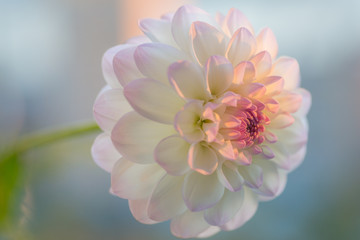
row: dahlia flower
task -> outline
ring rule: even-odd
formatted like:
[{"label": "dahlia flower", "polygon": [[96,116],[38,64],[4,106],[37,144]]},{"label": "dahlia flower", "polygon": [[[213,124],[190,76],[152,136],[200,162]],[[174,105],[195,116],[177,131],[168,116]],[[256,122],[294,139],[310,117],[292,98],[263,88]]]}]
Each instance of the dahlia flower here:
[{"label": "dahlia flower", "polygon": [[302,162],[306,149],[308,127],[306,117],[311,101],[310,93],[299,87],[299,65],[293,57],[277,57],[278,47],[274,34],[268,27],[256,34],[247,18],[238,9],[231,9],[226,16],[219,14],[215,18],[199,8],[189,5],[180,7],[174,14],[165,15],[159,19],[142,19],[138,25],[145,35],[130,39],[125,43],[109,49],[103,57],[102,66],[107,85],[100,93],[94,105],[94,117],[104,132],[97,137],[92,148],[93,158],[100,167],[111,173],[111,193],[128,200],[130,210],[135,219],[144,224],[151,224],[171,220],[171,233],[182,238],[204,238],[223,230],[235,230],[245,223],[255,214],[259,202],[274,199],[284,190],[287,174]]}]

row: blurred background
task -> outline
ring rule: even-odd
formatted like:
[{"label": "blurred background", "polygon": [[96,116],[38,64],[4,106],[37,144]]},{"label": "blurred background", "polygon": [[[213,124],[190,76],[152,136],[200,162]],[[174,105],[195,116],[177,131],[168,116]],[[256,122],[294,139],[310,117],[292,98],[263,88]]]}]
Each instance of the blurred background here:
[{"label": "blurred background", "polygon": [[[360,106],[360,0],[279,1],[205,0],[190,1],[213,14],[217,11],[226,14],[229,8],[235,7],[244,12],[257,30],[268,25],[275,32],[279,45],[279,54],[295,57],[299,61],[302,75],[302,86],[312,92],[313,104],[309,114],[310,130],[307,156],[303,164],[288,177],[288,184],[283,194],[275,200],[261,204],[255,216],[239,230],[216,235],[210,239],[250,239],[254,240],[271,239],[306,239],[310,240],[327,239],[360,239],[360,159],[358,154],[360,130]],[[0,0],[0,149],[6,149],[18,136],[41,129],[61,126],[92,119],[92,105],[99,90],[105,83],[102,76],[100,63],[102,55],[107,49],[137,34],[137,19],[144,17],[159,17],[162,13],[175,10],[186,1],[152,0]],[[96,134],[73,139],[30,151],[23,158],[22,178],[16,200],[25,199],[17,208],[11,210],[15,216],[15,226],[0,233],[0,239],[90,239],[147,239],[151,240],[172,239],[168,223],[147,226],[136,222],[131,215],[126,201],[108,194],[111,176],[95,165],[90,154],[90,147]]]}]

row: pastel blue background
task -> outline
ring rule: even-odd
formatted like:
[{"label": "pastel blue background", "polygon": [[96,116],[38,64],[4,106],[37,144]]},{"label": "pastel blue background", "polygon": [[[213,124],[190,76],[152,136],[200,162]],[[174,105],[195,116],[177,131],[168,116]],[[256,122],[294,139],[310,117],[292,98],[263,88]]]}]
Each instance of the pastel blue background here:
[{"label": "pastel blue background", "polygon": [[[275,200],[261,204],[255,216],[242,228],[232,232],[218,234],[210,239],[237,239],[260,240],[305,239],[310,240],[327,239],[360,239],[360,159],[359,155],[360,119],[360,0],[279,1],[231,1],[199,0],[196,4],[212,13],[219,10],[225,14],[230,7],[235,7],[244,12],[257,30],[265,26],[272,28],[279,42],[279,54],[295,57],[300,63],[303,87],[312,93],[313,103],[309,116],[310,130],[307,155],[303,164],[288,177],[288,184],[283,194]],[[117,4],[115,0],[102,1],[98,0],[10,0],[0,2],[0,128],[1,132],[0,143],[3,147],[18,135],[47,127],[58,126],[92,118],[92,104],[99,90],[104,84],[100,66],[100,58],[107,48],[117,44],[118,33],[121,29],[117,16]],[[133,219],[128,209],[127,201],[109,195],[110,176],[95,165],[90,156],[89,149],[95,135],[61,143],[33,151],[26,155],[26,186],[28,199],[24,207],[27,213],[25,224],[17,229],[18,239],[125,239],[176,239],[171,236],[168,223],[149,226],[140,224]]]}]

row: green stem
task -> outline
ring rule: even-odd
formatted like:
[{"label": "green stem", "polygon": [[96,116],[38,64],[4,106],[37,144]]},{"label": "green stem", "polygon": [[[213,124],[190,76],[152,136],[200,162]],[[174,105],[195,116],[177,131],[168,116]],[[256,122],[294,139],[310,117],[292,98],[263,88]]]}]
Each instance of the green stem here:
[{"label": "green stem", "polygon": [[36,133],[26,136],[21,139],[16,143],[14,148],[15,152],[20,154],[30,149],[45,145],[50,144],[54,142],[68,138],[82,135],[99,131],[100,130],[96,123],[89,123],[77,126],[73,126],[61,129],[49,131],[40,132]]}]

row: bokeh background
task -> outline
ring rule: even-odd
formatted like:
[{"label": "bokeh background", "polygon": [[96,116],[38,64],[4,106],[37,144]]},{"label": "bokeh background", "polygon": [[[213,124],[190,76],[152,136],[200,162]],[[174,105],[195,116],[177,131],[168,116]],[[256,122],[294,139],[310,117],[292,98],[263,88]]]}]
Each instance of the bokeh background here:
[{"label": "bokeh background", "polygon": [[[360,0],[310,0],[296,1],[194,0],[193,3],[212,13],[219,11],[225,14],[230,7],[236,7],[245,13],[256,29],[266,26],[271,27],[277,37],[280,55],[287,55],[297,58],[300,64],[302,76],[302,85],[312,93],[313,103],[309,116],[310,130],[307,156],[303,164],[288,177],[288,184],[283,194],[275,200],[261,204],[255,216],[239,230],[217,234],[210,239],[246,239],[259,240],[306,239],[310,240],[327,239],[360,239],[360,159],[359,155],[360,117]],[[42,129],[61,126],[92,119],[92,104],[99,90],[104,84],[100,64],[102,54],[109,48],[136,34],[137,19],[143,17],[157,17],[163,12],[172,11],[187,1],[153,0],[1,0],[0,6],[0,145],[3,150],[20,135]],[[94,164],[90,155],[90,148],[95,134],[62,142],[32,151],[24,156],[23,188],[19,190],[21,198],[26,199],[15,212],[20,216],[20,222],[14,228],[0,233],[0,239],[60,239],[118,239],[122,240],[139,239],[158,240],[175,238],[171,236],[168,222],[150,226],[139,224],[131,216],[126,201],[109,194],[110,176]]]}]

